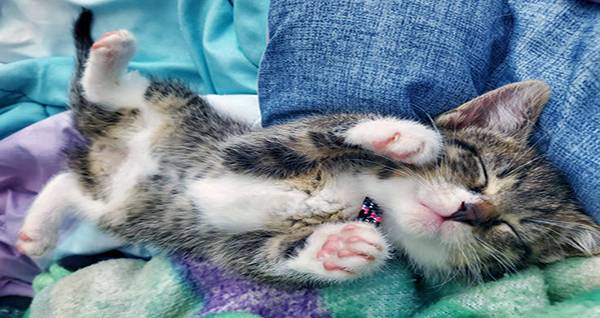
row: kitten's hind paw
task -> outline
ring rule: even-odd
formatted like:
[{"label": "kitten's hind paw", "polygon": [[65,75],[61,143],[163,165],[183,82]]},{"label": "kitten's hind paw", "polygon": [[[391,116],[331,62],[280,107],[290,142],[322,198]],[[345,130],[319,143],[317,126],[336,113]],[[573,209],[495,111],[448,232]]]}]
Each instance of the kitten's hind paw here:
[{"label": "kitten's hind paw", "polygon": [[346,140],[350,144],[357,145],[381,154],[391,159],[410,164],[424,164],[435,160],[440,152],[442,145],[442,139],[439,133],[432,129],[414,121],[389,118],[378,119],[362,122],[348,130]]},{"label": "kitten's hind paw", "polygon": [[134,35],[125,29],[105,33],[93,44],[90,53],[81,81],[84,96],[91,102],[99,104],[109,110],[115,110],[121,108],[130,108],[141,107],[144,102],[144,95],[149,84],[148,80],[136,72],[127,72],[128,63],[135,53],[136,43]]},{"label": "kitten's hind paw", "polygon": [[298,256],[291,260],[289,267],[295,271],[315,276],[319,280],[331,281],[351,279],[379,268],[388,257],[388,245],[381,233],[377,231],[373,225],[360,222],[350,222],[338,224],[325,224],[316,229],[307,240],[306,246],[299,252]]},{"label": "kitten's hind paw", "polygon": [[97,63],[104,63],[109,67],[124,68],[135,52],[135,38],[128,30],[118,30],[104,33],[92,46],[90,60]]},{"label": "kitten's hind paw", "polygon": [[46,234],[26,232],[22,230],[19,232],[17,241],[15,245],[16,250],[22,254],[30,256],[39,256],[44,255],[48,251],[54,248],[56,244],[57,239],[55,236]]}]

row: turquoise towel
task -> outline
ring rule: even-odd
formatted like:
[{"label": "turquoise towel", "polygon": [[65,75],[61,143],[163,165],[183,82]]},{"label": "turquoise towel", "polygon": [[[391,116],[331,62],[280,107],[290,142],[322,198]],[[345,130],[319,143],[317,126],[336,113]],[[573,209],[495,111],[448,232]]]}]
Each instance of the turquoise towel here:
[{"label": "turquoise towel", "polygon": [[[71,18],[59,22],[63,27],[53,34],[39,34],[44,37],[70,37],[70,24],[78,13],[81,3],[96,13],[96,22],[93,29],[94,36],[98,37],[101,33],[115,29],[124,28],[133,31],[138,40],[138,51],[130,68],[161,78],[176,78],[184,81],[201,94],[255,94],[258,65],[266,44],[266,23],[269,1],[247,0],[208,0],[200,1],[186,0],[172,1],[150,0],[109,0],[89,2],[70,0]],[[0,65],[0,139],[30,124],[66,109],[68,98],[68,88],[73,69],[73,55],[57,56],[27,59]]]}]

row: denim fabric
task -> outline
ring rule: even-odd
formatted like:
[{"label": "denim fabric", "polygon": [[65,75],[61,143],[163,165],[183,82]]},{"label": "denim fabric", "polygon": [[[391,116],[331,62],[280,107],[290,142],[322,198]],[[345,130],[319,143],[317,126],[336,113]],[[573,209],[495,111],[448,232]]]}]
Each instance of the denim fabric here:
[{"label": "denim fabric", "polygon": [[589,2],[568,0],[522,1],[449,1],[401,0],[387,1],[348,0],[313,2],[298,0],[272,0],[269,16],[269,42],[259,72],[259,95],[264,125],[269,125],[313,113],[348,112],[375,112],[427,120],[426,114],[436,115],[488,90],[509,82],[527,79],[543,79],[553,87],[553,95],[541,118],[534,142],[544,150],[546,156],[565,172],[588,212],[600,221],[600,75],[600,5]]}]

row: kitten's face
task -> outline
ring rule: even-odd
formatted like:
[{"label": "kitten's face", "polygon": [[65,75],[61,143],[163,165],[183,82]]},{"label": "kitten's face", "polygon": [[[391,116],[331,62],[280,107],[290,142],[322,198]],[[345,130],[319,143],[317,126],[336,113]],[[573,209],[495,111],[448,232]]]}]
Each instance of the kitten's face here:
[{"label": "kitten's face", "polygon": [[522,82],[498,89],[462,106],[459,110],[441,116],[437,121],[445,137],[445,150],[436,164],[416,172],[414,199],[404,207],[395,220],[406,253],[416,265],[429,274],[445,276],[461,276],[475,280],[492,277],[521,268],[530,263],[547,263],[572,255],[590,255],[596,247],[600,233],[599,227],[576,206],[570,188],[552,166],[527,144],[527,138],[540,110],[547,97],[547,87],[537,82]]}]

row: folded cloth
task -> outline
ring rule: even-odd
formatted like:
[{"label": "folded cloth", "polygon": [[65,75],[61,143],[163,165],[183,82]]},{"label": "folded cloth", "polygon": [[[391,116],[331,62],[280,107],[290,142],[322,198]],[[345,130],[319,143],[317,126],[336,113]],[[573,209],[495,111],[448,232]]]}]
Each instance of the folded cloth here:
[{"label": "folded cloth", "polygon": [[266,20],[269,1],[240,0],[232,1],[225,0],[205,1],[182,0],[174,1],[149,0],[141,2],[134,0],[85,1],[77,0],[34,1],[0,0],[0,138],[53,114],[65,110],[72,71],[74,54],[70,37],[73,22],[82,5],[92,10],[96,16],[93,32],[95,38],[104,32],[119,28],[128,28],[136,35],[139,47],[130,68],[162,78],[177,78],[191,85],[196,91],[206,94],[255,94],[257,68],[266,43]]},{"label": "folded cloth", "polygon": [[202,260],[177,257],[156,256],[148,262],[126,259],[104,261],[72,273],[56,265],[35,279],[36,296],[30,308],[30,317],[112,317],[222,317],[318,317],[458,317],[563,317],[570,315],[593,317],[600,315],[600,257],[568,259],[542,269],[535,267],[493,282],[485,283],[474,287],[457,285],[430,286],[418,284],[405,263],[400,260],[393,260],[385,270],[356,281],[319,289],[284,290],[262,285],[223,271]]},{"label": "folded cloth", "polygon": [[30,282],[39,271],[35,263],[28,258],[18,253],[13,246],[19,229],[24,217],[26,209],[47,180],[61,168],[62,162],[61,150],[62,146],[77,136],[67,116],[59,115],[55,119],[19,132],[15,135],[0,141],[0,196],[0,296],[10,295],[31,296]]},{"label": "folded cloth", "polygon": [[[98,230],[93,223],[71,220],[66,222],[62,228],[61,240],[53,254],[40,258],[36,258],[35,262],[17,252],[14,247],[18,231],[24,219],[27,209],[48,179],[65,167],[63,150],[81,138],[71,123],[70,113],[66,112],[54,116],[21,130],[0,141],[0,205],[0,296],[9,295],[31,296],[30,284],[34,276],[51,261],[71,254],[94,254],[120,247],[129,254],[147,257],[153,254],[152,250],[141,246],[131,246]],[[257,95],[206,95],[207,100],[218,110],[245,121],[256,123],[260,122]]]}]

